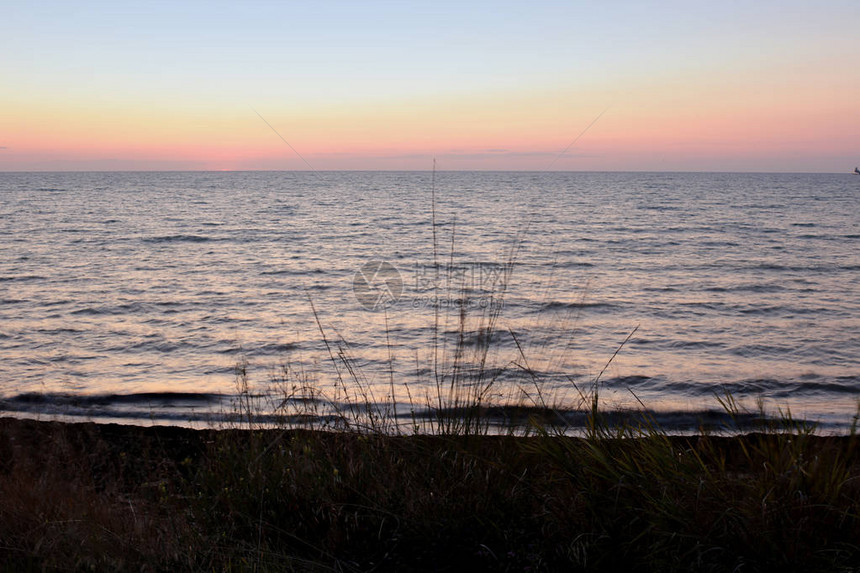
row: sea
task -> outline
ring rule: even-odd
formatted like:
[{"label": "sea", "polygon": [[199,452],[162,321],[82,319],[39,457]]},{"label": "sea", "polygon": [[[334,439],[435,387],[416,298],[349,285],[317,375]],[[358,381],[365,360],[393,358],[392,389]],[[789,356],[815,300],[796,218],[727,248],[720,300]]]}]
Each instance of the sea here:
[{"label": "sea", "polygon": [[511,172],[437,172],[172,172],[0,173],[0,415],[48,419],[205,427],[242,423],[332,425],[351,416],[354,424],[432,428],[427,422],[474,404],[503,424],[524,413],[553,413],[575,430],[595,404],[601,411],[646,414],[649,421],[680,433],[710,427],[745,429],[737,420],[790,419],[833,434],[850,432],[860,403],[860,177],[850,174]]}]

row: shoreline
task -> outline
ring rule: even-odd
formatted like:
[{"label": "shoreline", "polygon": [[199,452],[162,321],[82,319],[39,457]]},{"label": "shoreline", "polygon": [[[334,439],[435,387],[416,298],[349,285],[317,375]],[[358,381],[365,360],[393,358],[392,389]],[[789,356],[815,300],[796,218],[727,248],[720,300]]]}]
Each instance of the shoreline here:
[{"label": "shoreline", "polygon": [[[422,405],[408,404],[332,402],[316,397],[287,397],[277,406],[278,396],[240,392],[234,395],[218,393],[160,392],[156,393],[79,395],[68,393],[25,393],[0,399],[0,417],[64,423],[87,423],[190,428],[196,430],[219,429],[250,425],[263,429],[351,430],[376,432],[391,435],[433,434],[437,432],[436,421],[469,418],[492,434],[527,435],[540,429],[580,437],[587,431],[593,411],[582,401],[575,407],[529,405],[520,403],[494,403],[474,404],[453,402],[442,407],[428,402]],[[818,435],[849,436],[858,421],[857,410],[823,418],[798,417],[788,408],[775,403],[749,405],[749,398],[743,401],[727,394],[715,397],[712,404],[691,404],[686,408],[647,407],[640,401],[638,406],[599,406],[600,417],[610,425],[651,427],[671,435],[692,436],[703,433],[734,436],[785,423],[814,427]]]}]

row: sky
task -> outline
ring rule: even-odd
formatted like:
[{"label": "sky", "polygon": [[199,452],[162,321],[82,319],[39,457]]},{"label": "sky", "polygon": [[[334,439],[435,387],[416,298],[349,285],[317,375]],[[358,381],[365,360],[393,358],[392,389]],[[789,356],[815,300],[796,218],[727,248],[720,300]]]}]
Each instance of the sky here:
[{"label": "sky", "polygon": [[478,2],[464,1],[175,2],[0,1],[0,171],[105,170],[427,170],[435,161],[442,170],[527,170],[849,172],[860,163],[860,1],[724,1]]}]

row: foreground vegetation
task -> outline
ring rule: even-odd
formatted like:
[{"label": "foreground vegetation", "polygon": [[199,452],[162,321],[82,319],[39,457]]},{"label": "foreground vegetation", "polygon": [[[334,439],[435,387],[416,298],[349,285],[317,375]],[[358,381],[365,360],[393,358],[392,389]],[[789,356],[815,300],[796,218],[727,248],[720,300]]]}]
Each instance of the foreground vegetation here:
[{"label": "foreground vegetation", "polygon": [[586,437],[574,438],[538,433],[530,437],[478,435],[400,435],[292,430],[193,430],[0,419],[0,562],[5,570],[133,569],[138,570],[413,570],[602,571],[622,568],[649,571],[851,570],[860,567],[860,463],[856,436],[824,437],[790,421],[740,437],[671,437],[655,428],[612,428],[595,417]]}]

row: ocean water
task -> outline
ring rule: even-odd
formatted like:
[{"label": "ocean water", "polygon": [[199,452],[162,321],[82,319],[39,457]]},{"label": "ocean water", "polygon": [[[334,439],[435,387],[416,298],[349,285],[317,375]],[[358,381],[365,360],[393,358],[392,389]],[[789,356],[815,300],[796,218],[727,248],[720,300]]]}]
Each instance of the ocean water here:
[{"label": "ocean water", "polygon": [[515,172],[171,172],[167,173],[0,173],[0,414],[187,425],[216,423],[236,411],[237,365],[246,364],[251,393],[259,403],[307,407],[307,387],[314,387],[316,413],[327,414],[352,404],[397,405],[399,415],[425,414],[454,379],[493,405],[552,406],[573,416],[596,385],[605,408],[647,408],[678,429],[695,424],[700,413],[720,408],[716,397],[728,391],[746,408],[789,409],[794,417],[819,422],[825,430],[845,431],[860,401],[860,176],[831,174],[525,173]]}]

